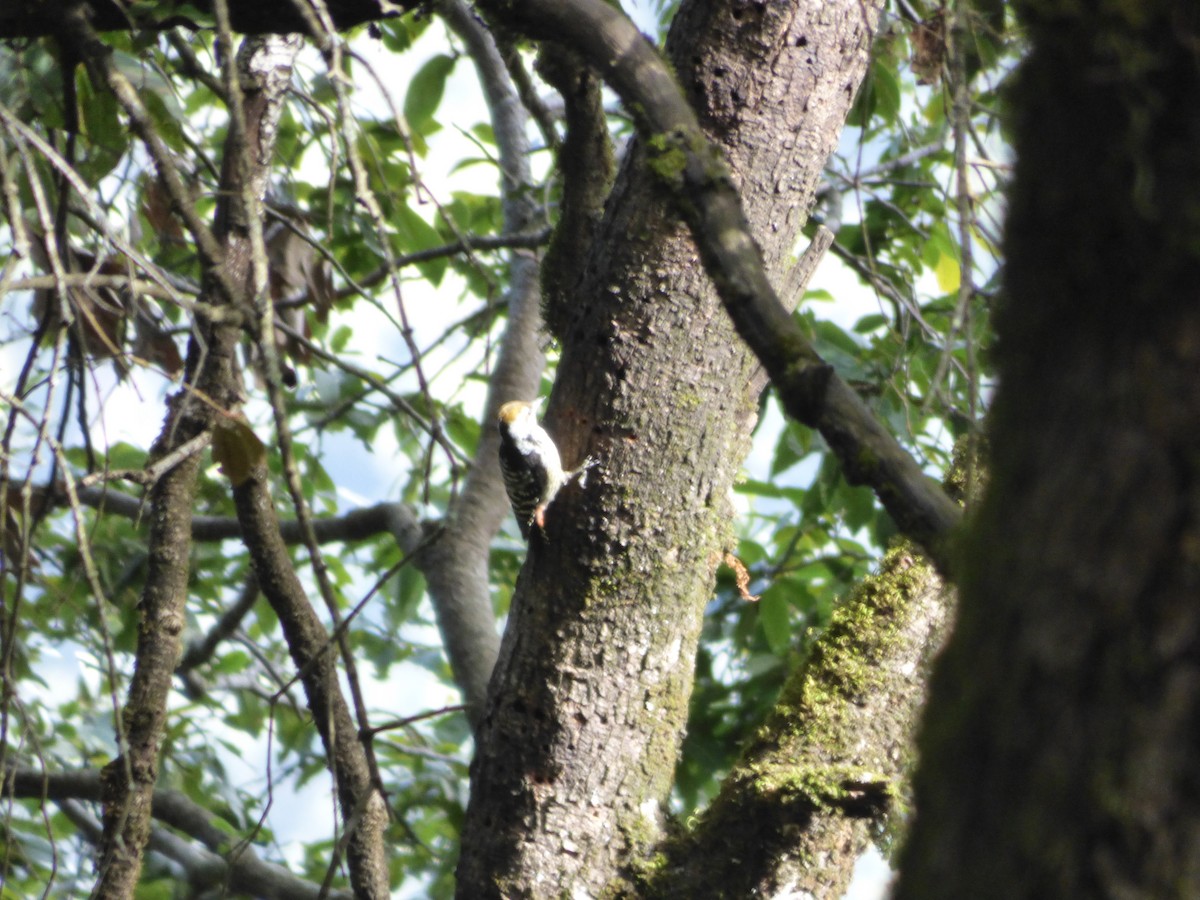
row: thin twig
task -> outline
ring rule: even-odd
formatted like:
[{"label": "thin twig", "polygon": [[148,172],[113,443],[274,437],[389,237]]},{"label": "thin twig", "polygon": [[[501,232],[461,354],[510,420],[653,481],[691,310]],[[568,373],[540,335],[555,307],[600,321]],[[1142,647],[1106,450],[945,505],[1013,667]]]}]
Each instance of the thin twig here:
[{"label": "thin twig", "polygon": [[208,447],[212,441],[212,432],[206,431],[182,444],[140,469],[125,469],[98,471],[78,479],[81,487],[89,487],[108,481],[123,480],[146,486],[152,485],[182,461]]}]

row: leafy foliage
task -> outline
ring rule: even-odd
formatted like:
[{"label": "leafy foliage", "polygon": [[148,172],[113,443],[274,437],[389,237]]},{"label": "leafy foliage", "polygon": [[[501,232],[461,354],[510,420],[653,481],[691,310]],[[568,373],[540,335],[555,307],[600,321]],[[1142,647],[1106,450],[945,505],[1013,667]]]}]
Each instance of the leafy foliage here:
[{"label": "leafy foliage", "polygon": [[[114,714],[128,688],[147,567],[145,515],[119,472],[140,472],[183,360],[201,275],[197,255],[112,95],[79,68],[69,70],[51,41],[0,47],[0,176],[5,190],[3,231],[16,250],[0,271],[0,392],[8,411],[0,462],[2,561],[0,755],[6,768],[56,771],[104,765],[117,751]],[[454,497],[481,436],[480,408],[506,311],[497,301],[508,278],[507,259],[498,249],[437,250],[503,234],[496,143],[458,40],[426,16],[405,16],[353,37],[346,104],[319,55],[307,50],[280,127],[268,219],[296,239],[274,259],[272,296],[285,323],[275,339],[295,379],[288,410],[305,498],[320,518],[390,498],[436,519]],[[839,152],[831,161],[817,216],[837,233],[834,253],[797,315],[818,348],[935,475],[945,467],[953,440],[977,428],[988,392],[988,348],[1007,152],[995,112],[1017,51],[993,9],[966,18],[972,48],[964,69],[944,60],[937,84],[921,85],[910,64],[917,16],[940,14],[915,3],[898,5],[878,40],[873,68]],[[768,400],[747,477],[739,488],[738,551],[759,601],[741,599],[731,572],[722,573],[706,618],[687,746],[678,771],[677,799],[683,811],[701,805],[843,594],[867,571],[895,529],[867,491],[847,484],[813,433],[782,421]],[[194,543],[184,646],[162,757],[161,787],[180,791],[217,826],[320,884],[335,844],[325,761],[274,614],[256,595],[236,532]],[[325,556],[344,618],[370,597],[346,634],[364,668],[372,722],[391,723],[373,742],[392,809],[393,885],[447,897],[464,804],[469,730],[455,698],[423,583],[389,533],[336,542]],[[196,213],[212,218],[227,127],[213,37],[204,31],[104,35],[186,177]],[[74,896],[92,883],[87,827],[97,812],[85,803],[22,799],[5,804],[0,881],[11,896]],[[216,442],[196,488],[196,514],[216,523],[233,517],[229,482],[263,451],[273,467],[281,518],[292,517],[257,361],[247,350],[246,416]],[[509,522],[489,561],[497,614],[505,613],[523,555]],[[143,875],[142,896],[179,896],[180,864],[156,855]],[[54,276],[90,273],[114,280],[57,291]],[[954,89],[969,78],[967,115],[957,119]],[[387,229],[381,235],[361,200],[376,197]],[[552,171],[530,193],[553,198]],[[308,556],[296,548],[294,565],[311,582]],[[359,182],[346,160],[363,163]],[[116,281],[136,276],[133,292]]]}]

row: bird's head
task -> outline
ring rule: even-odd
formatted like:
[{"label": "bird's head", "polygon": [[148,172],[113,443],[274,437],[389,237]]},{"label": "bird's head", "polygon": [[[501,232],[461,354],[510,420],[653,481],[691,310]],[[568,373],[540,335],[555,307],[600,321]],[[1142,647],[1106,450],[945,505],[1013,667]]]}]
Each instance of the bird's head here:
[{"label": "bird's head", "polygon": [[531,420],[536,424],[537,411],[541,400],[535,400],[531,402],[519,401],[510,401],[503,404],[500,408],[498,414],[498,420],[501,425],[511,428],[523,422]]}]

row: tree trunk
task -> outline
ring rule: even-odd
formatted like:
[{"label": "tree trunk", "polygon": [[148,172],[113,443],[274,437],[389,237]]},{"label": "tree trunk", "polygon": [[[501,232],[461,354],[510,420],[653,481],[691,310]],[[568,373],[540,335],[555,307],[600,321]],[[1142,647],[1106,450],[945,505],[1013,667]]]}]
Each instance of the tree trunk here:
[{"label": "tree trunk", "polygon": [[[591,454],[601,462],[583,488],[569,486],[549,510],[545,537],[535,535],[519,582],[478,741],[458,875],[460,897],[596,895],[629,873],[639,856],[662,835],[662,817],[686,720],[697,638],[717,565],[731,539],[729,491],[746,452],[761,387],[754,359],[737,337],[699,264],[692,240],[668,212],[636,144],[627,157],[561,331],[563,351],[547,421],[569,465]],[[878,8],[855,1],[820,4],[684,3],[667,40],[670,57],[708,129],[727,149],[768,265],[780,276],[802,225],[824,162],[835,145],[864,68]]]},{"label": "tree trunk", "polygon": [[992,413],[993,478],[967,547],[960,624],[934,677],[916,787],[917,819],[904,855],[898,898],[1086,897],[1169,898],[1200,897],[1200,770],[1196,763],[1196,735],[1200,733],[1200,301],[1200,7],[1184,0],[1129,5],[1026,3],[1034,46],[1016,92],[1018,160],[1007,237],[1007,300],[997,320],[1001,382]]}]

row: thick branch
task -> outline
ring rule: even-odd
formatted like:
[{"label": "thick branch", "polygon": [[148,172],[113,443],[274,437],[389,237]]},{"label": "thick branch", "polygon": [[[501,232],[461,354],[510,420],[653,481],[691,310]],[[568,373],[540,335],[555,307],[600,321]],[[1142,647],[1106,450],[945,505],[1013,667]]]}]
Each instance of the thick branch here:
[{"label": "thick branch", "polygon": [[[422,534],[422,527],[411,508],[399,503],[383,502],[370,507],[351,510],[340,515],[313,520],[313,530],[319,543],[362,541],[388,532],[395,537],[403,552],[408,553],[414,550]],[[77,493],[81,504],[137,521],[148,516],[151,507],[146,500],[103,486],[79,487]],[[192,516],[191,521],[192,540],[210,542],[242,537],[242,527],[237,517],[217,516]],[[288,545],[301,543],[302,539],[299,524],[294,520],[286,520],[279,523],[282,538]],[[61,491],[55,491],[55,497],[61,496]]]},{"label": "thick branch", "polygon": [[563,98],[567,131],[565,139],[557,151],[556,158],[563,185],[560,218],[544,263],[544,311],[550,332],[561,340],[573,307],[572,300],[613,183],[614,173],[613,151],[603,101],[601,82],[575,53],[560,45],[549,43],[542,47],[538,61],[538,72]]},{"label": "thick branch", "polygon": [[888,554],[879,573],[865,580],[838,610],[805,666],[791,677],[770,720],[759,730],[694,830],[668,849],[669,864],[658,875],[662,897],[702,896],[706,884],[719,884],[736,896],[775,896],[787,886],[809,896],[841,896],[847,889],[855,860],[882,826],[905,782],[911,742],[929,662],[941,643],[949,613],[945,587],[933,569],[906,545]]},{"label": "thick branch", "polygon": [[[758,399],[752,388],[757,361],[736,334],[697,258],[694,242],[656,187],[639,140],[629,150],[574,294],[547,422],[570,462],[591,454],[603,465],[598,477],[560,494],[547,517],[546,540],[532,542],[514,597],[484,721],[477,732],[469,805],[458,869],[458,891],[462,898],[619,893],[632,861],[658,844],[686,715],[703,610],[711,595],[715,564],[731,537],[727,497],[748,445]],[[754,199],[755,226],[781,281],[823,164],[836,143],[855,85],[865,70],[876,5],[862,2],[752,4],[698,0],[680,5],[667,43],[674,68],[701,102],[722,90],[743,100],[719,112],[710,101],[706,122],[726,141],[745,195]]]},{"label": "thick branch", "polygon": [[[200,456],[189,455],[154,484],[149,496],[150,528],[146,582],[139,603],[140,618],[134,672],[117,728],[119,754],[104,770],[105,806],[98,879],[92,896],[100,898],[123,898],[131,895],[140,873],[143,855],[150,832],[150,800],[158,773],[158,754],[166,723],[166,702],[179,654],[187,594],[191,507]],[[163,145],[126,79],[117,72],[109,49],[99,41],[79,3],[55,4],[65,42],[86,64],[96,84],[107,84],[130,117],[135,129],[157,160]],[[207,429],[211,411],[192,400],[186,389],[173,400],[168,420],[150,455],[160,459]],[[194,356],[185,375],[185,384],[195,385],[220,403],[225,396],[215,390],[220,371],[230,363],[231,329],[211,325],[206,342],[210,349],[202,368]],[[206,239],[201,255],[212,284],[223,284],[222,298],[231,296],[229,272],[221,266],[221,249],[203,224],[193,221],[198,242]]]},{"label": "thick branch", "polygon": [[790,416],[820,431],[841,462],[848,482],[870,485],[903,532],[922,545],[945,572],[951,569],[946,537],[961,519],[961,512],[814,349],[772,289],[723,155],[704,135],[692,109],[658,52],[619,10],[599,0],[492,0],[480,4],[503,22],[534,38],[563,42],[578,52],[603,75],[634,115],[639,133],[648,148],[649,164],[669,190],[693,234],[705,265],[738,332],[764,364]]},{"label": "thick branch", "polygon": [[[336,657],[329,635],[305,595],[282,537],[271,496],[265,460],[260,459],[238,474],[233,494],[238,517],[257,581],[277,616],[299,673],[334,778],[347,833],[346,855],[355,896],[370,898],[386,897],[389,889],[389,875],[382,836],[387,820],[386,806],[374,778],[365,749],[338,683]],[[300,43],[294,39],[249,41],[237,74],[240,84],[248,82],[250,73],[280,92],[267,98],[265,88],[254,94],[248,93],[241,105],[246,111],[244,133],[231,132],[225,167],[226,174],[244,170],[244,184],[266,185],[261,172],[270,159],[282,95],[288,80],[277,78],[279,62],[269,59],[272,46],[283,43],[294,53]],[[242,235],[230,257],[241,263],[243,281],[265,269],[261,243],[253,247],[255,234],[252,222],[249,235]],[[243,188],[226,192],[243,202],[217,208],[217,222],[232,225],[252,212],[246,208],[261,202],[261,193],[251,194]],[[264,51],[264,59],[255,59],[255,49]],[[222,387],[233,389],[230,381]]]},{"label": "thick branch", "polygon": [[386,805],[372,778],[364,746],[338,683],[337,656],[329,635],[306,596],[282,538],[269,488],[269,476],[264,462],[253,467],[243,483],[234,487],[234,497],[256,578],[279,619],[291,655],[297,667],[316,726],[325,747],[349,837],[347,855],[355,894],[362,897],[386,897],[388,893],[388,870],[384,855],[383,832],[387,822]]},{"label": "thick branch", "polygon": [[[167,853],[190,871],[204,872],[207,884],[223,884],[230,891],[254,896],[296,900],[314,900],[321,895],[321,886],[300,878],[282,866],[261,860],[252,849],[235,841],[227,830],[217,825],[212,815],[181,792],[156,788],[152,796],[152,814],[155,819],[201,842],[206,852],[190,846],[188,858],[174,853]],[[3,795],[21,799],[62,801],[79,800],[97,803],[102,800],[101,772],[94,770],[73,770],[46,772],[28,769],[15,769],[6,774]],[[349,900],[350,892],[333,891],[325,895],[340,900]]]},{"label": "thick branch", "polygon": [[1200,6],[1186,0],[1157,0],[1132,7],[1036,2],[1018,4],[1031,48],[1009,97],[1016,162],[1005,218],[1003,301],[995,317],[998,388],[988,413],[990,464],[987,485],[962,545],[962,602],[952,638],[933,672],[914,781],[916,810],[893,895],[897,899],[1077,897],[1184,898],[1200,896],[1200,771],[1195,762],[1200,715],[1200,604],[1196,604],[1200,559],[1200,336],[1198,212],[1200,135]]}]

